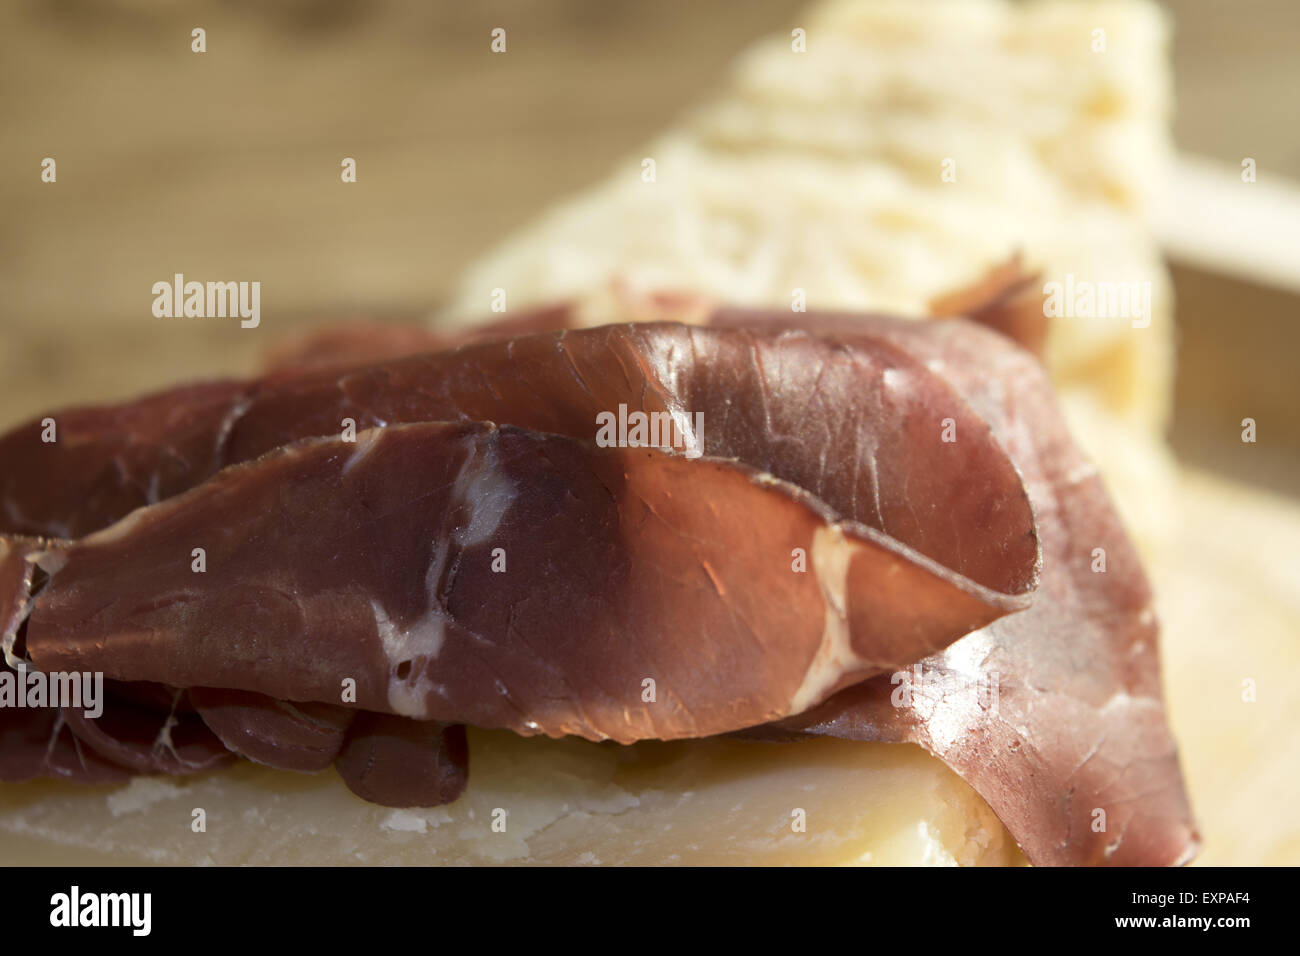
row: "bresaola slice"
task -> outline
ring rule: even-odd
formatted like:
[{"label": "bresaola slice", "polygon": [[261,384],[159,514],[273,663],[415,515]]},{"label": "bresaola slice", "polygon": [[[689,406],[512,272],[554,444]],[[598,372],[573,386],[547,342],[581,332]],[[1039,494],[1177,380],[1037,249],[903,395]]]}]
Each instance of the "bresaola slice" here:
[{"label": "bresaola slice", "polygon": [[[354,681],[359,709],[532,733],[630,741],[709,736],[794,714],[869,674],[897,668],[1023,605],[1036,565],[1031,515],[1013,471],[1000,500],[982,503],[999,518],[966,532],[971,570],[1006,572],[980,563],[981,554],[1020,550],[1019,593],[993,591],[1003,580],[972,581],[869,526],[844,520],[804,490],[730,460],[693,459],[646,448],[599,448],[593,443],[492,425],[431,423],[370,430],[353,442],[313,439],[229,469],[191,491],[50,554],[50,578],[27,621],[26,652],[45,670],[100,670],[115,679],[251,691],[284,700],[338,702],[343,681]],[[205,548],[206,571],[193,572],[190,546]],[[647,678],[663,689],[653,700],[643,695]],[[931,512],[932,520],[946,528],[951,514]]]},{"label": "bresaola slice", "polygon": [[256,762],[284,770],[313,773],[335,765],[348,788],[367,801],[398,808],[437,805],[454,801],[464,789],[467,775],[468,753],[464,727],[353,710],[335,705],[306,702],[294,704],[247,692],[195,687],[189,694],[200,714],[231,751]]},{"label": "bresaola slice", "polygon": [[6,664],[16,668],[22,660],[16,653],[15,644],[19,632],[29,613],[36,572],[36,560],[45,550],[46,542],[40,538],[12,535],[0,537],[0,651]]},{"label": "bresaola slice", "polygon": [[[137,508],[164,500],[203,481],[224,466],[271,449],[272,444],[232,451],[227,445],[232,429],[256,397],[283,394],[286,380],[320,372],[314,384],[339,383],[341,370],[382,363],[394,358],[569,327],[573,310],[561,305],[526,311],[483,328],[439,335],[422,328],[357,324],[316,331],[284,341],[270,354],[266,376],[256,381],[226,380],[182,385],[119,404],[63,409],[28,422],[0,436],[0,532],[72,539],[103,528]],[[336,422],[320,432],[288,421],[289,439],[339,432]],[[340,402],[326,398],[326,410],[334,411]]]},{"label": "bresaola slice", "polygon": [[1049,320],[1043,307],[1043,299],[1037,275],[1026,272],[1017,257],[991,270],[978,282],[973,285],[933,299],[930,303],[931,315],[940,318],[962,317],[978,323],[1009,337],[1042,360],[1045,355],[1049,330]]},{"label": "bresaola slice", "polygon": [[209,688],[193,688],[188,692],[191,702],[203,720],[229,750],[253,761],[280,769],[314,773],[328,768],[340,753],[355,712],[341,706],[308,702],[295,704],[251,692]]},{"label": "bresaola slice", "polygon": [[468,750],[465,726],[447,725],[434,721],[420,721],[384,714],[363,712],[358,715],[335,766],[348,788],[362,798],[371,802],[394,807],[428,806],[454,802],[463,791],[467,780]]},{"label": "bresaola slice", "polygon": [[231,761],[234,756],[212,732],[201,717],[189,705],[184,691],[154,684],[106,682],[106,697],[101,716],[88,717],[81,708],[62,707],[63,721],[80,742],[108,761],[139,773],[181,775],[212,769]]},{"label": "bresaola slice", "polygon": [[0,528],[21,534],[68,538],[99,530],[138,507],[162,501],[208,476],[224,465],[223,441],[231,421],[237,416],[246,384],[233,381],[220,381],[179,387],[119,405],[70,409],[43,416],[0,436]]},{"label": "bresaola slice", "polygon": [[[0,708],[0,782],[17,783],[40,778],[50,778],[88,784],[117,782],[129,779],[133,771],[98,754],[75,736],[64,719],[64,712],[58,708],[7,708]],[[1,661],[0,672],[17,674]]]},{"label": "bresaola slice", "polygon": [[[695,414],[708,424],[708,454],[733,458],[808,490],[843,516],[875,528],[972,579],[1012,594],[1029,590],[1026,569],[1037,551],[1015,471],[983,423],[941,377],[879,337],[846,347],[803,333],[700,328],[665,323],[615,326],[527,336],[404,359],[351,371],[332,370],[254,385],[233,397],[227,414],[209,415],[210,440],[225,462],[246,461],[307,436],[338,434],[344,423],[362,429],[399,423],[446,420],[507,422],[532,430],[591,440],[598,415],[620,411],[668,416],[689,445]],[[5,439],[21,472],[27,455],[44,457],[34,472],[47,473],[64,452],[29,437],[25,450]],[[85,471],[65,471],[54,497],[66,497],[66,485],[81,486]],[[124,438],[104,442],[104,470],[122,471],[113,451]],[[131,484],[148,487],[152,473],[135,471]],[[172,461],[172,450],[162,445],[153,452],[157,460]],[[34,489],[23,510],[35,511],[42,492]],[[205,465],[189,475],[196,484],[210,476]],[[943,441],[947,421],[962,441]],[[187,426],[184,437],[192,442],[196,426]],[[216,452],[194,458],[209,462]]]},{"label": "bresaola slice", "polygon": [[[885,335],[941,370],[988,421],[1022,471],[1036,513],[1044,554],[1040,589],[1030,610],[994,622],[892,678],[879,677],[849,688],[810,711],[755,732],[759,735],[816,734],[849,739],[916,742],[943,760],[982,794],[1034,864],[1179,865],[1196,856],[1200,840],[1184,789],[1174,741],[1166,720],[1159,678],[1158,631],[1149,584],[1096,471],[1070,439],[1041,365],[995,335],[956,324],[916,328],[900,325],[882,327],[850,317],[814,317],[824,336]],[[749,326],[763,317],[733,312],[728,320]]]}]

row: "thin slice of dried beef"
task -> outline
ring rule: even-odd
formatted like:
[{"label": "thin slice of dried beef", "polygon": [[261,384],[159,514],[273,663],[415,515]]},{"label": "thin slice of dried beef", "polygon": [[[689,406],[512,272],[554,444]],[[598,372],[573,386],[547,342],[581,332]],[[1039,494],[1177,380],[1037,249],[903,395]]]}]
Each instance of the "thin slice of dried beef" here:
[{"label": "thin slice of dried beef", "polygon": [[[797,712],[863,676],[901,666],[1026,603],[1038,559],[1032,519],[1014,470],[1002,470],[999,498],[969,497],[965,466],[974,459],[998,474],[973,434],[950,466],[954,492],[947,508],[922,508],[897,530],[929,545],[951,528],[962,538],[948,549],[971,579],[868,525],[844,519],[807,491],[732,460],[690,458],[646,448],[600,448],[589,442],[489,425],[422,424],[375,429],[349,441],[312,439],[227,470],[193,490],[50,553],[50,578],[27,621],[26,650],[45,669],[102,671],[118,680],[246,690],[283,700],[338,703],[343,680],[354,680],[360,709],[533,733],[620,740],[692,737],[727,732]],[[192,549],[204,548],[206,569],[194,571]],[[652,700],[642,696],[647,678],[661,689]]]},{"label": "thin slice of dried beef", "polygon": [[[873,330],[848,317],[814,317],[821,334],[838,338],[881,331],[945,374],[990,424],[1023,473],[1038,522],[1044,555],[1040,588],[1032,608],[982,628],[899,674],[866,680],[805,713],[762,730],[763,735],[793,733],[919,743],[967,779],[988,802],[1034,864],[1179,865],[1194,857],[1200,845],[1164,708],[1159,676],[1158,629],[1150,587],[1095,468],[1071,441],[1044,370],[1032,357],[989,333],[956,322],[921,330],[900,324]],[[749,325],[762,318],[735,313],[731,321]]]}]

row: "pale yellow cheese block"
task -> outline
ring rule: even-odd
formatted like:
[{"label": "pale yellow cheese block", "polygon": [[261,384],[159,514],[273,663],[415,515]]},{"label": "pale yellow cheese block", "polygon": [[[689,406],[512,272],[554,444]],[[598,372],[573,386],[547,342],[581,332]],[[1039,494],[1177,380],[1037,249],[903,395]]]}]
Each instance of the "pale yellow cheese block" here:
[{"label": "pale yellow cheese block", "polygon": [[[431,810],[395,811],[366,804],[349,793],[332,771],[306,777],[247,766],[197,779],[139,779],[127,785],[96,789],[46,783],[0,787],[0,863],[363,864],[967,864],[1018,863],[1018,850],[984,803],[944,766],[913,746],[818,741],[789,745],[720,741],[623,746],[572,740],[523,739],[507,733],[473,731],[469,789],[456,804]],[[206,833],[191,832],[193,809],[206,810]]]}]

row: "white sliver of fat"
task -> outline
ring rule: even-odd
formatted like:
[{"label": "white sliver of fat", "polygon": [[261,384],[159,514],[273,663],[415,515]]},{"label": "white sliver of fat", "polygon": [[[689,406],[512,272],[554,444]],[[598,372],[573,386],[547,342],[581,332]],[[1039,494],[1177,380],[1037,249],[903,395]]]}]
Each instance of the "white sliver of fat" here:
[{"label": "white sliver of fat", "polygon": [[798,714],[819,702],[828,690],[848,671],[866,663],[853,652],[847,614],[847,576],[857,545],[846,538],[838,525],[829,525],[815,530],[810,555],[810,561],[825,601],[825,622],[821,643],[806,672],[803,681],[790,700],[789,713]]},{"label": "white sliver of fat", "polygon": [[470,455],[458,475],[453,490],[453,502],[469,506],[471,514],[467,524],[455,532],[456,543],[462,548],[479,545],[486,541],[495,533],[502,519],[516,498],[519,491],[505,474],[499,459],[497,440],[495,434],[483,442],[470,441]]},{"label": "white sliver of fat", "polygon": [[[426,612],[404,629],[396,625],[379,602],[371,601],[378,634],[390,665],[388,694],[390,707],[399,714],[416,718],[427,717],[426,697],[435,684],[428,673],[428,663],[437,658],[443,646],[449,619],[438,598],[437,590],[451,550],[452,539],[460,550],[481,544],[490,539],[518,494],[517,487],[502,473],[494,434],[485,442],[472,436],[467,439],[469,453],[454,482],[449,507],[453,512],[468,508],[469,519],[454,531],[451,537],[435,543],[425,578]],[[397,677],[397,668],[408,661],[411,669],[405,680]]]}]

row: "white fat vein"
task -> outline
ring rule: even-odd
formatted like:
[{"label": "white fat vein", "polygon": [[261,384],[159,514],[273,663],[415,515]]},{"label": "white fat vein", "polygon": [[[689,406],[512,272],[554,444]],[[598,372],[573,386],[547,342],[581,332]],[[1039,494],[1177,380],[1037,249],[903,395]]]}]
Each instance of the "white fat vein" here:
[{"label": "white fat vein", "polygon": [[789,712],[795,715],[818,703],[846,672],[865,664],[853,651],[847,613],[847,577],[856,545],[847,539],[838,524],[817,528],[814,534],[810,555],[811,563],[825,601],[825,622],[821,643],[808,668],[801,684],[791,699]]},{"label": "white fat vein", "polygon": [[[439,599],[438,588],[450,555],[453,541],[458,551],[489,541],[519,492],[505,475],[499,461],[496,439],[494,434],[484,442],[479,435],[468,438],[468,455],[455,480],[448,506],[452,513],[469,512],[469,519],[453,532],[452,539],[436,542],[425,577],[426,612],[406,628],[397,627],[379,601],[371,601],[377,631],[390,666],[388,693],[389,703],[396,713],[418,718],[427,716],[427,697],[435,685],[428,672],[428,665],[438,657],[444,644],[449,617]],[[404,680],[397,677],[397,668],[408,661],[411,671]],[[359,448],[354,455],[367,453],[368,449]]]},{"label": "white fat vein", "polygon": [[468,508],[470,513],[469,521],[455,532],[455,541],[462,549],[478,545],[490,539],[518,495],[518,489],[505,474],[499,459],[497,438],[494,432],[484,441],[470,439],[469,454],[454,483],[451,507],[455,509]]}]

